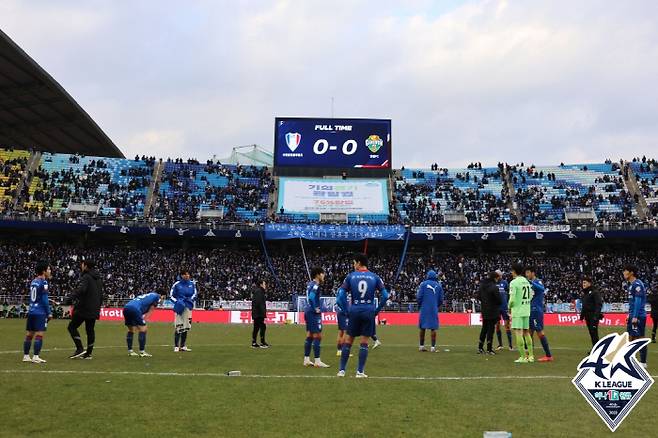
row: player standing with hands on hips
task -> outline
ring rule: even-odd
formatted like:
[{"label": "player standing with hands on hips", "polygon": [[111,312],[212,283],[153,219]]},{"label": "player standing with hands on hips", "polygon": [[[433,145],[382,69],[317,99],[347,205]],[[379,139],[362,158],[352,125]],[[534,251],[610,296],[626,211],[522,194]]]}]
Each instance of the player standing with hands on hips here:
[{"label": "player standing with hands on hips", "polygon": [[[329,366],[321,361],[320,357],[322,333],[322,316],[320,296],[320,286],[324,281],[325,277],[325,273],[322,268],[316,267],[311,270],[312,281],[307,284],[307,304],[304,315],[306,323],[306,338],[304,346],[304,357],[303,366],[312,366],[320,368],[328,368]],[[311,346],[314,352],[315,362],[310,361]]]},{"label": "player standing with hands on hips", "polygon": [[[47,328],[47,322],[52,318],[52,314],[49,303],[48,296],[48,281],[51,277],[51,268],[46,262],[39,262],[36,266],[36,278],[33,279],[30,285],[30,296],[29,307],[26,326],[26,335],[23,347],[24,355],[22,361],[36,363],[46,363],[46,360],[41,359],[39,355],[43,344],[42,343],[43,336]],[[31,359],[29,354],[34,338],[34,354]]]},{"label": "player standing with hands on hips", "polygon": [[192,318],[192,312],[197,295],[196,282],[191,280],[191,276],[188,269],[183,268],[180,272],[180,280],[175,282],[170,291],[170,300],[174,303],[175,321],[174,352],[182,351],[187,352],[192,351],[186,344],[188,333],[191,328]]}]

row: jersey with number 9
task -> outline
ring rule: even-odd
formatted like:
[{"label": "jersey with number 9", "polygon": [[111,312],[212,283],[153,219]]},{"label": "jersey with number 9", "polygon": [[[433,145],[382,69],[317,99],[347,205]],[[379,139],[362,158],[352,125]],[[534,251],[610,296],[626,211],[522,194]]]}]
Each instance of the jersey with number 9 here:
[{"label": "jersey with number 9", "polygon": [[363,271],[355,271],[349,274],[345,279],[341,287],[344,290],[351,293],[351,305],[358,307],[375,307],[375,292],[384,290],[384,286],[383,282],[378,275],[366,270]]}]

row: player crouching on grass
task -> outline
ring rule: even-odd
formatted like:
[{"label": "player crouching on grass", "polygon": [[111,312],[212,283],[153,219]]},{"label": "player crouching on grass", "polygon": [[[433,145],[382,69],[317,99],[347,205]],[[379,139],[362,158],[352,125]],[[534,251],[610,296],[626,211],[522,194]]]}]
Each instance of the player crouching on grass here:
[{"label": "player crouching on grass", "polygon": [[[325,273],[323,269],[319,267],[314,267],[311,271],[311,276],[313,280],[308,283],[307,288],[307,305],[304,313],[306,324],[306,338],[304,346],[304,358],[303,365],[321,368],[328,368],[329,366],[321,361],[320,357],[322,333],[322,316],[320,296],[320,285],[324,283]],[[310,360],[311,346],[313,349],[315,357],[315,363]]]},{"label": "player crouching on grass", "polygon": [[[52,314],[49,303],[48,296],[48,281],[51,277],[51,269],[47,262],[39,262],[36,266],[36,278],[31,282],[30,287],[29,307],[26,325],[26,335],[23,348],[24,355],[22,361],[36,363],[46,363],[46,361],[39,356],[42,346],[43,335],[47,329],[47,322],[52,318]],[[34,354],[31,359],[29,354],[32,344],[34,338]]]},{"label": "player crouching on grass", "polygon": [[427,351],[425,347],[425,335],[427,329],[431,330],[431,352],[436,352],[436,332],[439,326],[438,312],[439,308],[443,301],[443,290],[441,284],[437,281],[438,275],[433,269],[427,272],[426,280],[421,283],[417,292],[417,302],[420,309],[419,314],[419,351],[423,352]]},{"label": "player crouching on grass", "polygon": [[192,280],[188,269],[183,268],[180,272],[180,279],[173,284],[170,293],[170,299],[174,304],[175,321],[174,352],[184,351],[185,353],[192,350],[186,346],[188,333],[191,328],[192,318],[192,311],[197,295],[197,291],[196,282]]},{"label": "player crouching on grass", "polygon": [[512,328],[514,332],[516,340],[516,346],[520,356],[514,363],[525,363],[534,362],[534,356],[532,338],[529,331],[530,303],[532,296],[532,289],[530,284],[527,279],[523,276],[524,270],[523,266],[519,263],[512,264],[512,275],[513,279],[510,284],[510,288],[508,308],[512,313]]},{"label": "player crouching on grass", "polygon": [[[126,339],[129,356],[151,357],[152,355],[145,351],[147,327],[144,317],[149,314],[156,308],[158,304],[165,297],[155,292],[143,294],[128,302],[123,310],[124,321],[128,329]],[[133,336],[138,331],[139,354],[133,351]]]}]

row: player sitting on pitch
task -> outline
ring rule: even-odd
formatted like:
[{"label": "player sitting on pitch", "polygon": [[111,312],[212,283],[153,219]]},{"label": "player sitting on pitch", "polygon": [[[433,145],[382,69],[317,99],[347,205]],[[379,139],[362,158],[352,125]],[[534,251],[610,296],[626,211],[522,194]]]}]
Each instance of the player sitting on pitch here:
[{"label": "player sitting on pitch", "polygon": [[425,347],[425,334],[427,329],[431,330],[431,352],[436,352],[436,332],[439,325],[438,310],[443,301],[443,290],[441,284],[437,281],[438,275],[433,269],[427,273],[426,280],[421,283],[417,292],[417,302],[420,309],[419,314],[419,351],[423,352],[427,351]]},{"label": "player sitting on pitch", "polygon": [[530,281],[533,292],[533,296],[531,300],[530,325],[530,333],[531,339],[536,332],[546,356],[538,359],[539,362],[549,362],[553,361],[553,357],[551,353],[547,339],[543,331],[544,325],[544,302],[545,288],[542,281],[536,275],[536,269],[533,267],[527,267],[525,272],[527,280]]},{"label": "player sitting on pitch", "polygon": [[[151,357],[152,355],[145,351],[147,327],[144,316],[149,314],[152,310],[156,308],[158,304],[164,297],[154,291],[150,293],[141,295],[128,302],[123,310],[124,321],[128,329],[126,339],[129,356]],[[133,336],[138,331],[139,354],[133,351]]]},{"label": "player sitting on pitch", "polygon": [[[43,337],[46,330],[48,320],[52,319],[52,314],[49,303],[48,296],[48,281],[51,277],[51,269],[47,262],[39,262],[36,266],[36,278],[33,279],[30,285],[29,310],[28,310],[26,326],[26,335],[23,348],[24,355],[22,361],[36,363],[46,363],[46,361],[39,356],[43,343]],[[31,359],[29,355],[33,338],[34,340],[34,354]]]},{"label": "player sitting on pitch", "polygon": [[[356,378],[366,378],[365,367],[368,354],[368,340],[374,333],[374,324],[375,316],[385,304],[388,298],[388,293],[380,277],[368,270],[368,257],[364,254],[355,254],[353,258],[355,272],[351,273],[346,277],[337,294],[337,301],[342,309],[348,308],[347,299],[347,293],[351,292],[351,302],[349,313],[348,335],[343,346],[338,377],[344,377],[347,363],[349,358],[352,344],[355,337],[360,336],[361,340]],[[375,296],[376,291],[380,292],[379,306],[375,306]]]},{"label": "player sitting on pitch", "polygon": [[524,269],[520,263],[516,263],[512,265],[512,275],[513,279],[510,285],[510,289],[508,307],[512,314],[512,329],[514,330],[516,341],[516,345],[520,357],[514,362],[523,363],[534,362],[534,356],[532,338],[529,331],[530,303],[532,296],[532,289],[530,284],[523,275]]},{"label": "player sitting on pitch", "polygon": [[[304,313],[306,324],[306,338],[304,348],[304,357],[303,366],[312,366],[320,368],[328,368],[329,366],[321,361],[320,357],[322,333],[322,315],[320,297],[320,285],[324,282],[325,274],[324,270],[320,267],[316,267],[311,270],[311,277],[314,279],[307,284],[307,305]],[[311,346],[313,349],[315,357],[315,363],[310,360]]]}]

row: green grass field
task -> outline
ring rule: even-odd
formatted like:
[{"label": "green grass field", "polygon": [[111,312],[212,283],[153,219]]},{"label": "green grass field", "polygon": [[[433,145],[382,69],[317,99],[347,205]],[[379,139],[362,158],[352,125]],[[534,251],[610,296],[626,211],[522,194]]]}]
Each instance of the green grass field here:
[{"label": "green grass field", "polygon": [[[234,325],[195,325],[189,336],[190,353],[173,353],[171,325],[151,324],[147,348],[153,358],[127,357],[124,328],[120,323],[99,323],[93,361],[67,359],[73,349],[63,321],[50,322],[41,356],[49,362],[42,365],[21,362],[24,320],[0,320],[0,378],[2,417],[0,435],[14,437],[163,436],[412,436],[480,437],[485,430],[508,430],[516,437],[559,437],[612,435],[571,383],[577,365],[590,343],[585,328],[548,328],[547,333],[557,360],[553,363],[513,364],[517,352],[505,351],[493,358],[475,355],[478,328],[442,328],[439,333],[440,352],[434,354],[417,352],[417,330],[412,327],[379,327],[378,332],[384,345],[370,353],[366,370],[369,380],[354,379],[357,355],[350,360],[346,379],[335,378],[339,358],[335,356],[335,326],[325,326],[323,360],[332,366],[328,370],[302,368],[304,331],[298,326],[268,326],[268,340],[273,346],[268,350],[251,350],[250,327]],[[651,436],[658,426],[654,408],[658,402],[656,388],[652,388],[616,432],[616,436]],[[649,371],[658,359],[654,349],[650,346]],[[228,370],[241,370],[242,377],[225,377]]]}]

